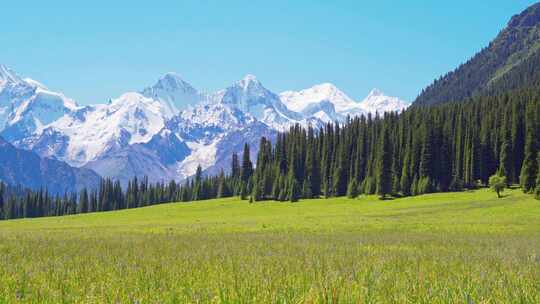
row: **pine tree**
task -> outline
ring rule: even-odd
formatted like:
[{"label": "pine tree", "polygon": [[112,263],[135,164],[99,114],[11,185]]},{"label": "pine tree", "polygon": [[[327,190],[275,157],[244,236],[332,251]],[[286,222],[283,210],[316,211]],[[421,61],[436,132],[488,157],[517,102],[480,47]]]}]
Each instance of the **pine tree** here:
[{"label": "pine tree", "polygon": [[4,219],[4,214],[5,204],[4,199],[5,201],[5,191],[6,187],[4,183],[0,181],[0,220],[3,219]]},{"label": "pine tree", "polygon": [[[536,199],[540,200],[540,170],[539,168],[538,173],[536,179],[536,188],[534,191],[534,195],[536,198]],[[538,158],[537,156],[536,161],[540,166],[540,152],[538,152]]]},{"label": "pine tree", "polygon": [[535,144],[536,140],[534,136],[534,132],[532,128],[528,130],[525,144],[523,164],[521,170],[520,179],[520,183],[522,190],[526,193],[532,192],[534,190],[536,182],[536,178],[538,171],[537,156]]},{"label": "pine tree", "polygon": [[222,169],[221,171],[218,180],[218,184],[217,197],[219,198],[223,198],[231,196],[231,192],[227,184],[227,183],[224,171]]},{"label": "pine tree", "polygon": [[358,185],[356,181],[353,177],[349,183],[347,190],[347,196],[350,198],[356,198],[358,195]]},{"label": "pine tree", "polygon": [[250,159],[250,149],[248,144],[246,143],[244,146],[240,176],[240,178],[242,185],[242,189],[244,193],[243,197],[245,198],[250,191],[249,184],[251,178],[253,174],[253,165]]},{"label": "pine tree", "polygon": [[[535,196],[536,199],[540,200],[540,170],[539,168],[537,175],[536,183]],[[539,165],[540,167],[540,151],[539,153],[538,151],[537,162]]]},{"label": "pine tree", "polygon": [[192,200],[196,201],[204,199],[203,187],[202,182],[202,167],[199,165],[197,166],[194,182],[194,187],[192,196]]},{"label": "pine tree", "polygon": [[240,167],[238,157],[238,155],[234,152],[232,155],[231,172],[231,176],[233,179],[237,179],[240,178]]},{"label": "pine tree", "polygon": [[83,188],[80,193],[79,199],[80,213],[87,213],[89,210],[89,201],[88,192],[86,188]]},{"label": "pine tree", "polygon": [[499,163],[498,174],[502,176],[511,176],[512,174],[511,150],[511,146],[508,140],[509,139],[505,139],[502,144],[500,151],[499,159]]},{"label": "pine tree", "polygon": [[290,202],[296,202],[299,200],[300,196],[300,186],[298,182],[294,177],[293,175],[290,175],[289,180],[289,191],[288,198]]},{"label": "pine tree", "polygon": [[391,148],[389,140],[389,136],[387,128],[384,128],[381,133],[381,136],[379,144],[379,149],[377,169],[377,195],[378,193],[383,200],[389,193],[390,195],[392,188],[392,175],[391,167],[392,163],[391,152]]}]

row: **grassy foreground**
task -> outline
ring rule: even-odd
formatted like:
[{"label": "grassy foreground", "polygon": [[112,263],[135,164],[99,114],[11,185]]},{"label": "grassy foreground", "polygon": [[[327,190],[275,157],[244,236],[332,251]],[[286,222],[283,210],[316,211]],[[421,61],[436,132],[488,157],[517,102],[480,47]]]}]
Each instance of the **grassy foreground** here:
[{"label": "grassy foreground", "polygon": [[235,199],[216,200],[204,202],[168,204],[138,209],[64,217],[0,222],[0,303],[309,303],[540,303],[540,202],[516,190],[507,192],[503,200],[485,189],[473,192],[437,194],[381,202],[372,196],[356,199],[307,200],[296,203],[249,203]]}]

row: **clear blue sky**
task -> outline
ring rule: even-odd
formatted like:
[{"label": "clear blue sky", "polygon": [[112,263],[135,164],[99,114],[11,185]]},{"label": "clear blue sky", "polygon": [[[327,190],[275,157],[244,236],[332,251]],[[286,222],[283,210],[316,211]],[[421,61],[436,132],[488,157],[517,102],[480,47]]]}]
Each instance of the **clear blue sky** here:
[{"label": "clear blue sky", "polygon": [[248,73],[255,74],[267,88],[277,92],[289,89],[301,89],[323,82],[332,82],[355,99],[361,99],[375,86],[388,94],[411,100],[432,80],[463,62],[488,43],[506,24],[510,17],[536,2],[529,0],[475,0],[435,1],[431,0],[287,1],[204,1],[56,1],[5,1],[0,6],[0,63],[7,65],[22,75],[36,79],[84,104],[102,102],[130,90],[138,90],[153,83],[165,72],[176,71],[197,88],[209,91],[225,87]]}]

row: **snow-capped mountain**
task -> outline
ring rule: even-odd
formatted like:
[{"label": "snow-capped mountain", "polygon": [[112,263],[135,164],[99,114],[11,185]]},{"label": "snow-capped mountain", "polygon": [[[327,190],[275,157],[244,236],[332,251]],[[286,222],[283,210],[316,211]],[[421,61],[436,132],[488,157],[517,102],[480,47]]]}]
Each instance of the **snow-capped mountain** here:
[{"label": "snow-capped mountain", "polygon": [[[123,94],[118,98],[112,100],[107,104],[102,104],[86,107],[64,116],[50,124],[41,133],[37,133],[32,137],[28,138],[25,143],[26,147],[37,151],[40,155],[58,158],[75,166],[82,166],[106,153],[123,148],[129,145],[148,142],[154,135],[162,129],[167,118],[171,117],[167,106],[158,100],[145,97],[138,93],[131,92]],[[64,138],[60,145],[54,145],[56,138]]]},{"label": "snow-capped mountain", "polygon": [[125,182],[131,177],[147,175],[151,181],[182,180],[194,174],[198,164],[209,173],[216,173],[223,168],[228,169],[232,152],[240,153],[245,142],[251,143],[253,158],[257,152],[259,140],[263,136],[273,140],[278,132],[283,131],[295,124],[319,126],[325,122],[345,120],[348,114],[352,116],[378,111],[400,111],[408,105],[397,98],[388,97],[374,89],[363,102],[356,102],[330,83],[323,84],[298,92],[288,91],[278,95],[267,89],[254,75],[249,75],[220,91],[210,94],[202,93],[174,73],[167,73],[154,84],[138,92],[128,92],[106,103],[80,107],[72,100],[59,93],[52,92],[37,81],[21,78],[7,68],[0,66],[0,134],[19,148],[31,150],[43,157],[49,157],[64,161],[73,166],[92,169],[102,176],[115,178]]},{"label": "snow-capped mountain", "polygon": [[183,80],[180,75],[173,73],[167,73],[157,81],[157,83],[150,87],[145,88],[141,93],[143,95],[148,98],[159,100],[166,108],[169,118],[190,106],[207,99],[207,95],[200,92],[194,88],[188,83]]},{"label": "snow-capped mountain", "polygon": [[224,90],[218,92],[211,96],[211,100],[251,115],[256,119],[275,129],[282,130],[288,128],[291,124],[300,123],[304,119],[303,115],[290,110],[283,104],[278,95],[268,90],[252,75],[247,75],[241,80]]},{"label": "snow-capped mountain", "polygon": [[411,104],[396,97],[391,97],[386,95],[378,89],[373,89],[369,94],[364,100],[360,102],[361,107],[368,113],[373,113],[377,112],[381,113],[388,112],[400,112],[406,109]]},{"label": "snow-capped mountain", "polygon": [[17,143],[34,134],[42,132],[45,126],[57,120],[67,114],[77,110],[79,108],[76,103],[72,100],[59,93],[53,92],[40,83],[31,79],[23,79],[5,66],[0,65],[0,129],[4,138],[9,141]]},{"label": "snow-capped mountain", "polygon": [[390,97],[385,95],[377,89],[373,89],[363,101],[359,102],[353,100],[333,85],[329,83],[324,83],[301,91],[286,91],[280,94],[281,101],[291,110],[302,113],[305,116],[310,116],[318,118],[325,122],[343,122],[347,116],[355,116],[378,112],[381,113],[391,111],[401,111],[407,108],[409,104],[395,97]]}]

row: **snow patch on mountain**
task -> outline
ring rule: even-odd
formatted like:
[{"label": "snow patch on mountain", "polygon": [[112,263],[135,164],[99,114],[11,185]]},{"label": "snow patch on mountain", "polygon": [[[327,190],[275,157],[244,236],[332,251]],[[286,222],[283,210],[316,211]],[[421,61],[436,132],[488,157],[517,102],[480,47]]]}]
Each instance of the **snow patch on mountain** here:
[{"label": "snow patch on mountain", "polygon": [[203,170],[205,170],[214,164],[216,159],[217,150],[217,146],[220,141],[221,137],[217,137],[211,143],[197,142],[188,142],[187,144],[192,151],[190,155],[186,157],[183,161],[178,163],[177,168],[178,168],[177,172],[180,179],[183,179],[194,175],[199,164]]}]

